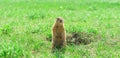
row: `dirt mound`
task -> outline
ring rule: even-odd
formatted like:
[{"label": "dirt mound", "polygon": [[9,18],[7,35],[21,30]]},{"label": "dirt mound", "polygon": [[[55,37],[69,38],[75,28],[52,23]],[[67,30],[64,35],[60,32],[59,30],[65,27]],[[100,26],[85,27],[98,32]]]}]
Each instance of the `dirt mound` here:
[{"label": "dirt mound", "polygon": [[[89,43],[94,42],[100,39],[101,38],[100,35],[98,35],[91,33],[79,32],[81,33],[74,32],[72,33],[68,33],[66,36],[67,41],[67,45],[75,44],[76,45],[82,44],[84,45],[91,44]],[[46,40],[51,41],[52,40],[51,35],[48,39],[47,37]]]},{"label": "dirt mound", "polygon": [[85,44],[90,44],[92,42],[96,41],[101,37],[92,33],[88,33],[82,32],[78,33],[74,32],[75,33],[69,34],[67,36],[67,44],[76,44],[77,45],[82,44],[87,45]]}]

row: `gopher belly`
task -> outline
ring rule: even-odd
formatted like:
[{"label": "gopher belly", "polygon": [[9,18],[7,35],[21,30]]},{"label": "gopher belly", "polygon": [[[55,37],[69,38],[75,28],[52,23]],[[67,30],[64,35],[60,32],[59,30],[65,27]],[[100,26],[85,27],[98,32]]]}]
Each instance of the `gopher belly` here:
[{"label": "gopher belly", "polygon": [[64,39],[58,38],[55,40],[54,39],[55,46],[63,46],[64,42]]}]

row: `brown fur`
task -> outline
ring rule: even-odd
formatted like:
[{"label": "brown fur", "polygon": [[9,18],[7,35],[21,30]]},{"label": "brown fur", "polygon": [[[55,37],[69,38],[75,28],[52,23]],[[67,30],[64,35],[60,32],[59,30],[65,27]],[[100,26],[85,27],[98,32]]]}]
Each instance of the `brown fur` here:
[{"label": "brown fur", "polygon": [[59,17],[60,18],[56,18],[56,21],[52,29],[52,48],[60,48],[66,45],[66,32],[64,28],[64,24],[63,19]]}]

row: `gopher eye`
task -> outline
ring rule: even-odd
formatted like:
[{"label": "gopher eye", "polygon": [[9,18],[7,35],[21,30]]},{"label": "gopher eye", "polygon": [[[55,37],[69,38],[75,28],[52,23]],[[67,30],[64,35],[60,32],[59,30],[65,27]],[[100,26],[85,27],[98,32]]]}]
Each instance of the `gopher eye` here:
[{"label": "gopher eye", "polygon": [[60,20],[60,23],[62,23],[62,20]]}]

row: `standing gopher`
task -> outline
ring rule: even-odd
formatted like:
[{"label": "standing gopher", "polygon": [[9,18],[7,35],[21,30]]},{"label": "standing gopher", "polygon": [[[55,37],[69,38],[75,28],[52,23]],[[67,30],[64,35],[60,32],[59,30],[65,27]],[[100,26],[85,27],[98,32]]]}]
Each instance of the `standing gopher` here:
[{"label": "standing gopher", "polygon": [[65,46],[66,44],[66,32],[64,28],[64,22],[62,18],[58,17],[57,19],[56,17],[56,21],[52,29],[52,46],[53,50],[55,48],[61,48]]}]

